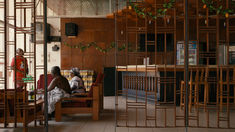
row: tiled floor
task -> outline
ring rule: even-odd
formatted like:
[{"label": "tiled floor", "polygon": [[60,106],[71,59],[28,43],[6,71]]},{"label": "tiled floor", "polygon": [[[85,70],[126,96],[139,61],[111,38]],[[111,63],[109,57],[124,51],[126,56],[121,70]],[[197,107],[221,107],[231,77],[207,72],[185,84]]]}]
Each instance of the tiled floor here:
[{"label": "tiled floor", "polygon": [[[49,121],[49,132],[116,132],[166,132],[184,132],[186,128],[122,128],[118,127],[115,131],[114,111],[114,97],[105,97],[104,107],[105,109],[102,113],[99,121],[93,121],[90,115],[75,115],[77,116],[71,115],[63,116],[62,121],[62,122]],[[189,127],[188,132],[234,132],[235,130],[221,129],[204,129],[194,128],[190,128]],[[20,132],[23,130],[19,128],[16,129],[0,129],[0,132]],[[30,127],[29,132],[42,132],[45,130],[42,128],[31,128]]]}]

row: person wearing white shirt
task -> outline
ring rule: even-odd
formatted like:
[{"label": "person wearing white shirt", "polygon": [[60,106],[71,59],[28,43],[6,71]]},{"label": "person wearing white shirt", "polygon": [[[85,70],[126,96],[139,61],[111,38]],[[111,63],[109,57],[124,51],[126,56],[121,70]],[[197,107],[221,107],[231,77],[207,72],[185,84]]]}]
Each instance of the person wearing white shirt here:
[{"label": "person wearing white shirt", "polygon": [[71,80],[69,83],[70,83],[70,88],[71,86],[72,93],[85,93],[85,90],[84,83],[80,74],[79,69],[75,67],[76,68],[72,68],[70,71],[70,75],[72,79]]}]

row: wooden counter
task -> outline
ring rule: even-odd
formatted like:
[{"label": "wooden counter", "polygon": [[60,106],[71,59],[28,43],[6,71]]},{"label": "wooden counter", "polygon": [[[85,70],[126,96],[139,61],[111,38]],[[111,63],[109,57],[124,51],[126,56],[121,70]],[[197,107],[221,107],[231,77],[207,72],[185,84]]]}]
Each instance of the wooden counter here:
[{"label": "wooden counter", "polygon": [[[116,70],[119,71],[131,71],[135,72],[133,71],[143,72],[148,71],[146,72],[161,71],[181,71],[183,72],[185,68],[184,67],[183,65],[129,65],[125,66],[116,66]],[[213,71],[217,70],[217,68],[227,69],[225,68],[233,69],[235,66],[231,65],[227,66],[209,65],[207,66],[189,66],[189,70],[193,70],[196,71],[197,69],[208,68]]]},{"label": "wooden counter", "polygon": [[[165,102],[174,101],[178,106],[179,102],[180,96],[179,97],[180,83],[183,79],[184,81],[184,73],[185,69],[183,65],[130,65],[126,66],[116,66],[116,70],[119,72],[123,72],[122,77],[122,87],[123,91],[128,89],[128,94],[131,95],[135,96],[138,98],[145,98],[146,94],[146,90],[149,93],[159,91],[157,97],[160,101]],[[189,74],[192,70],[195,76],[197,71],[204,71],[208,70],[209,77],[207,79],[209,83],[210,98],[213,102],[216,98],[216,85],[216,80],[220,77],[217,73],[221,73],[221,69],[223,71],[229,71],[227,72],[223,72],[223,75],[227,75],[226,73],[234,71],[235,67],[235,66],[229,65],[231,66],[225,66],[210,65],[206,66],[189,66]],[[154,100],[156,96],[152,96],[148,95],[148,98]],[[218,78],[215,77],[218,76]]]}]

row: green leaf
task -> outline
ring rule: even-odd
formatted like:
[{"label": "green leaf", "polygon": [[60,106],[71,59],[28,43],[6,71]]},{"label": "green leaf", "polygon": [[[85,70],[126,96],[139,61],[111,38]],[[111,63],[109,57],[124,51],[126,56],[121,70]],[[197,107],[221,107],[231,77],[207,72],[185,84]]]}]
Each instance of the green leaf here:
[{"label": "green leaf", "polygon": [[213,6],[211,5],[208,6],[210,7],[208,8],[213,9]]},{"label": "green leaf", "polygon": [[167,6],[166,2],[165,4],[164,2],[163,7],[166,8]]},{"label": "green leaf", "polygon": [[232,13],[234,12],[230,9],[228,9],[228,13]]},{"label": "green leaf", "polygon": [[211,4],[215,3],[213,2],[215,1],[210,1]]},{"label": "green leaf", "polygon": [[172,3],[169,3],[168,6],[168,8],[171,8],[172,7]]},{"label": "green leaf", "polygon": [[160,13],[162,12],[162,9],[158,9],[157,12]]},{"label": "green leaf", "polygon": [[223,6],[221,4],[219,7],[220,11],[221,10]]}]

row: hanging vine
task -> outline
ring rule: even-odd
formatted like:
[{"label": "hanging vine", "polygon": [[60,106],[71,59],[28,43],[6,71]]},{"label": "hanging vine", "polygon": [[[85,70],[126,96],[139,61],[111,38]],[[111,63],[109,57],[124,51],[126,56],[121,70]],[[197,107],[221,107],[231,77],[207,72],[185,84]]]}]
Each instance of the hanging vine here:
[{"label": "hanging vine", "polygon": [[147,8],[140,8],[138,4],[134,4],[131,0],[129,0],[129,3],[131,7],[138,15],[138,16],[142,16],[143,18],[148,17],[154,19],[155,19],[159,16],[164,16],[168,10],[168,9],[173,8],[175,1],[176,0],[169,0],[168,2],[164,2],[163,6],[164,7],[157,10],[157,14],[155,16],[150,10],[149,12]]},{"label": "hanging vine", "polygon": [[[130,0],[129,1],[129,3],[131,7],[130,9],[133,9],[138,15],[139,16],[144,17],[142,18],[148,17],[154,19],[155,19],[159,16],[164,16],[168,10],[169,9],[173,8],[175,1],[176,0],[169,0],[168,2],[164,2],[163,7],[159,9],[157,9],[157,14],[155,15],[150,11],[146,8],[139,8],[141,7],[137,4],[135,4]],[[204,4],[203,6],[204,10],[206,8],[208,8],[210,12],[211,12],[215,11],[218,14],[224,15],[227,18],[229,15],[230,14],[234,13],[234,9],[226,8],[221,5],[218,7],[214,6],[216,5],[216,1],[212,0],[202,0],[203,4]],[[231,0],[231,5],[235,7],[235,3],[232,1]],[[221,1],[223,0],[218,0]]]},{"label": "hanging vine", "polygon": [[[108,52],[112,49],[115,48],[116,45],[115,42],[111,42],[110,46],[106,48],[99,47],[96,43],[97,42],[91,42],[86,45],[80,42],[79,44],[73,45],[69,44],[64,42],[63,44],[68,47],[72,48],[76,48],[81,50],[83,52],[87,49],[91,47],[92,46],[97,50],[103,53],[107,53]],[[121,45],[123,46],[117,48],[118,51],[121,51],[126,49],[126,44]],[[133,52],[131,51],[135,51],[130,48],[130,45],[132,44],[128,43],[128,51]]]},{"label": "hanging vine", "polygon": [[[204,4],[203,7],[204,9],[208,8],[210,12],[213,12],[214,11],[218,14],[224,15],[227,19],[229,15],[230,14],[234,13],[234,9],[226,8],[223,7],[223,5],[220,5],[217,9],[216,6],[216,2],[212,0],[202,0],[203,4]],[[234,6],[235,4],[232,0],[231,3],[231,5]],[[221,1],[223,0],[218,0]]]}]

